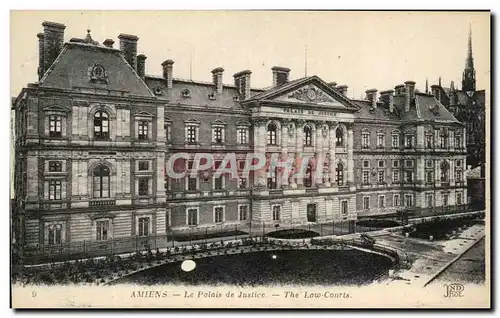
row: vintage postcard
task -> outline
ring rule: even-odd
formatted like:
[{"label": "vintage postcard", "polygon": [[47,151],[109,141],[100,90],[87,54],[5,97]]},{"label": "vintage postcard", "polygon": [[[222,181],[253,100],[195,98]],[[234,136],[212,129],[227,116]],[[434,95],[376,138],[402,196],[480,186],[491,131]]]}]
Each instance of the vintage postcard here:
[{"label": "vintage postcard", "polygon": [[264,11],[11,11],[11,260],[12,308],[490,308],[490,231],[490,12]]}]

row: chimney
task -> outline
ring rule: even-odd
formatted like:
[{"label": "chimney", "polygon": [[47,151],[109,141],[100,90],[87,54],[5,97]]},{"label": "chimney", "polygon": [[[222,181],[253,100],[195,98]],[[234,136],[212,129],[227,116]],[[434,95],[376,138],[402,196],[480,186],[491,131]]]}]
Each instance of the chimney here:
[{"label": "chimney", "polygon": [[285,67],[275,66],[273,68],[272,66],[273,80],[273,86],[279,86],[288,82],[290,69]]},{"label": "chimney", "polygon": [[222,67],[218,67],[212,70],[213,80],[214,85],[215,83],[217,93],[220,94],[222,93],[223,89],[223,74],[224,70]]},{"label": "chimney", "polygon": [[408,112],[410,108],[411,99],[412,101],[415,97],[415,82],[413,81],[407,81],[403,84],[405,84],[405,112]]},{"label": "chimney", "polygon": [[404,84],[399,84],[394,87],[395,91],[395,96],[399,96],[404,95],[405,91],[405,87]]},{"label": "chimney", "polygon": [[163,69],[163,76],[167,81],[167,88],[170,89],[173,87],[173,67],[174,61],[169,59],[168,59],[161,64]]},{"label": "chimney", "polygon": [[344,96],[346,96],[348,87],[347,85],[339,85],[335,87],[339,93],[343,95]]},{"label": "chimney", "polygon": [[438,85],[431,85],[431,89],[432,95],[434,95],[437,100],[440,101],[441,101],[441,95],[440,86]]},{"label": "chimney", "polygon": [[251,71],[249,70],[244,70],[233,75],[234,79],[234,84],[242,97],[243,100],[250,98],[250,79]]},{"label": "chimney", "polygon": [[145,78],[145,62],[147,57],[143,54],[141,54],[137,56],[137,72],[140,77],[144,80]]},{"label": "chimney", "polygon": [[392,114],[394,111],[394,101],[393,96],[394,90],[388,90],[384,91],[381,91],[380,94],[380,99],[384,104],[389,106],[389,110]]},{"label": "chimney", "polygon": [[39,33],[37,34],[38,40],[39,57],[38,76],[39,80],[43,77],[44,73],[44,35],[43,33]]},{"label": "chimney", "polygon": [[377,106],[377,99],[376,101],[377,93],[377,89],[368,89],[370,90],[366,90],[366,100],[370,101],[372,105],[371,106],[372,108],[376,108]]},{"label": "chimney", "polygon": [[106,39],[103,43],[106,47],[111,48],[113,48],[113,46],[115,42],[114,40],[107,38],[109,39]]},{"label": "chimney", "polygon": [[48,70],[55,60],[60,53],[62,49],[64,42],[64,35],[65,25],[58,23],[46,21],[41,24],[44,28],[43,41],[43,71],[42,76]]},{"label": "chimney", "polygon": [[137,70],[137,47],[138,37],[134,35],[122,34],[121,33],[118,37],[120,41],[120,49],[123,53],[127,62],[131,65],[134,70]]}]

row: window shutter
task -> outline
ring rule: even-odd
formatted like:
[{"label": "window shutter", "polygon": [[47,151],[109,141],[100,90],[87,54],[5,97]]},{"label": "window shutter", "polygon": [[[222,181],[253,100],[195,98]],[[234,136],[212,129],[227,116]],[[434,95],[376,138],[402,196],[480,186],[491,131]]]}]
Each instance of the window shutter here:
[{"label": "window shutter", "polygon": [[47,199],[49,198],[49,183],[50,182],[46,181],[44,183],[44,198]]},{"label": "window shutter", "polygon": [[225,134],[226,130],[224,126],[222,129],[222,143],[225,143]]},{"label": "window shutter", "polygon": [[185,141],[188,141],[188,126],[185,126]]},{"label": "window shutter", "polygon": [[215,129],[216,128],[212,127],[212,143],[215,143],[216,139],[215,141]]},{"label": "window shutter", "polygon": [[197,143],[199,140],[199,126],[196,126],[196,134],[195,139]]}]

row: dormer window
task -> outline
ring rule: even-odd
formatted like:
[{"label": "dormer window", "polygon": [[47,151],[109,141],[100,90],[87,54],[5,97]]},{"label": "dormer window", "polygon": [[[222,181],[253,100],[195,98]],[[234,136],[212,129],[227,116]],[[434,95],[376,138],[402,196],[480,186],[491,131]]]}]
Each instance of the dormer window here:
[{"label": "dormer window", "polygon": [[160,86],[156,86],[153,90],[153,93],[157,96],[161,96],[163,93],[163,91],[161,87]]},{"label": "dormer window", "polygon": [[216,98],[216,96],[214,92],[208,94],[208,98],[211,100],[215,100]]},{"label": "dormer window", "polygon": [[91,82],[103,83],[107,83],[107,74],[103,66],[101,65],[95,65],[91,68],[90,73],[90,78]]},{"label": "dormer window", "polygon": [[182,97],[185,98],[189,98],[191,97],[191,93],[190,93],[189,89],[186,89],[182,91]]}]

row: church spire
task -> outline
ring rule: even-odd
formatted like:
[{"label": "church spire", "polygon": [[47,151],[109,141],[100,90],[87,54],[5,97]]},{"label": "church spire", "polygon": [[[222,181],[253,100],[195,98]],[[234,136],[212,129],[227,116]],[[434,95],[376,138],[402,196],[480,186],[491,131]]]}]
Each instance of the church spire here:
[{"label": "church spire", "polygon": [[425,87],[425,93],[428,94],[429,93],[428,86],[428,80],[426,76]]},{"label": "church spire", "polygon": [[462,80],[462,91],[473,93],[476,89],[476,85],[475,72],[473,60],[472,43],[472,34],[471,27],[469,26],[468,49],[465,66],[463,73]]}]

